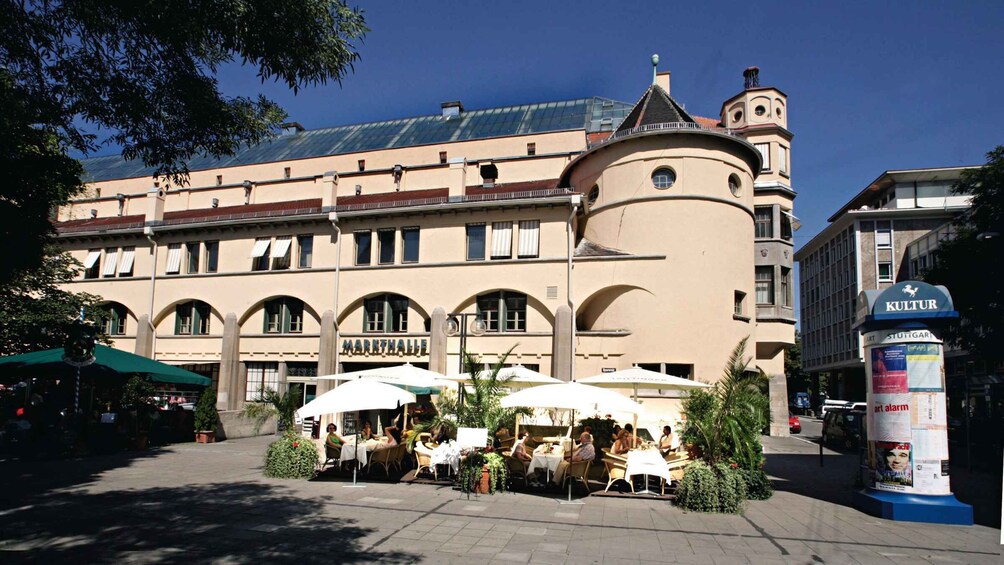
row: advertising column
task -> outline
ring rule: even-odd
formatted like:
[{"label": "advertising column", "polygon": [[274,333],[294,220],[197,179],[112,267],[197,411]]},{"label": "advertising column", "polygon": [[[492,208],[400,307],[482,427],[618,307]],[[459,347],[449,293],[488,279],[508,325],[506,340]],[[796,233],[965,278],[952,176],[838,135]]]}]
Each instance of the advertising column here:
[{"label": "advertising column", "polygon": [[867,368],[868,410],[867,414],[869,486],[877,490],[928,495],[950,495],[946,402],[941,341],[929,330],[918,330],[883,330],[866,333],[864,337]]}]

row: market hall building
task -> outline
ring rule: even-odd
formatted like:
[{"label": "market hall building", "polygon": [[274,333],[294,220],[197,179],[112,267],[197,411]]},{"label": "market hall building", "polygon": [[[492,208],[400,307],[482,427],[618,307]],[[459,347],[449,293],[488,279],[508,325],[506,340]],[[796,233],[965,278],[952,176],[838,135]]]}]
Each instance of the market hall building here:
[{"label": "market hall building", "polygon": [[[194,158],[188,186],[170,186],[140,163],[113,156],[84,160],[89,182],[86,194],[58,211],[59,242],[85,267],[71,290],[102,295],[114,313],[106,328],[115,346],[210,375],[216,383],[220,410],[237,410],[264,388],[302,381],[309,396],[325,391],[332,381],[312,381],[312,376],[409,362],[448,374],[460,372],[460,338],[446,335],[445,322],[451,313],[477,314],[487,325],[484,335],[466,337],[466,349],[491,363],[512,347],[509,360],[564,380],[635,366],[708,382],[716,381],[736,343],[748,336],[751,362],[772,377],[773,433],[787,434],[784,351],[794,340],[791,278],[793,203],[786,94],[773,87],[760,87],[757,68],[744,72],[744,88],[723,102],[717,118],[694,117],[670,96],[670,73],[659,73],[634,105],[598,97],[474,110],[449,101],[435,115],[318,129],[289,124],[277,138],[226,158]],[[673,395],[649,392],[649,418]]]}]

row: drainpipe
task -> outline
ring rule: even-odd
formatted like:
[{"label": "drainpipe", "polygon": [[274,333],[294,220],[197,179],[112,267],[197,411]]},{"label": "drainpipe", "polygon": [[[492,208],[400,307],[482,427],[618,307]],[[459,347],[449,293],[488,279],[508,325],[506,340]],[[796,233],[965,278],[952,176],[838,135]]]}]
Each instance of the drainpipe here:
[{"label": "drainpipe", "polygon": [[151,278],[148,321],[151,327],[151,332],[152,336],[151,343],[151,358],[156,360],[156,342],[157,336],[154,323],[154,306],[158,249],[155,239],[155,234],[153,226],[146,226],[144,229],[144,234],[152,246],[153,262],[151,273]]},{"label": "drainpipe", "polygon": [[572,223],[575,218],[581,202],[581,194],[576,194],[571,197],[570,203],[572,208],[566,225],[567,241],[567,262],[566,273],[567,287],[566,291],[567,301],[572,318],[571,323],[571,332],[569,381],[575,381],[575,375],[576,323],[576,316],[575,307],[572,295],[572,278],[574,243],[574,235]]}]

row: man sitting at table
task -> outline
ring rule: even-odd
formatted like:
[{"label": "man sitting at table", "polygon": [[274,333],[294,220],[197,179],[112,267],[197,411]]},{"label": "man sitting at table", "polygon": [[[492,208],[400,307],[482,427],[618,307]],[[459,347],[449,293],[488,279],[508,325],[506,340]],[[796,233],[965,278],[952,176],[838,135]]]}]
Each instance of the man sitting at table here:
[{"label": "man sitting at table", "polygon": [[528,453],[527,454],[525,443],[529,436],[528,432],[524,430],[520,433],[520,437],[514,444],[511,456],[523,462],[528,462],[532,460],[532,456]]},{"label": "man sitting at table", "polygon": [[595,460],[595,450],[592,441],[591,435],[585,431],[579,437],[580,445],[572,454],[571,461],[566,460],[562,460],[555,471],[553,477],[553,482],[560,486],[571,462],[590,461]]}]

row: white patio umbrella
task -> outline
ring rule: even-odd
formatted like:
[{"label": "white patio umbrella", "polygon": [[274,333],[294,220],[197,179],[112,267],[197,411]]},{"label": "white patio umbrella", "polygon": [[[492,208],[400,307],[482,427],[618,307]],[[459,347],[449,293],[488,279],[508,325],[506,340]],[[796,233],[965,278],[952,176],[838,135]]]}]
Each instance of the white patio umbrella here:
[{"label": "white patio umbrella", "polygon": [[[645,411],[640,404],[616,392],[575,382],[545,385],[528,388],[511,394],[500,400],[500,406],[505,407],[552,408],[573,410],[572,423],[574,423],[574,412],[624,412],[636,415]],[[567,503],[571,503],[571,482],[570,480]]]},{"label": "white patio umbrella", "polygon": [[[347,412],[358,412],[364,410],[395,409],[402,405],[416,402],[415,395],[398,387],[369,379],[357,379],[345,383],[319,396],[299,409],[298,414],[301,418],[318,417],[322,415]],[[357,425],[355,448],[358,461],[359,429]],[[353,487],[357,484],[357,464],[353,469]]]},{"label": "white patio umbrella", "polygon": [[[633,388],[633,397],[637,401],[638,389],[694,390],[705,388],[711,388],[709,384],[635,367],[579,379],[577,382],[605,388]],[[637,421],[635,421],[634,430],[634,441],[637,442]]]},{"label": "white patio umbrella", "polygon": [[420,388],[442,388],[455,386],[455,382],[445,379],[443,374],[418,367],[406,362],[405,364],[387,367],[381,367],[359,371],[321,376],[317,377],[318,380],[337,380],[348,381],[358,379],[369,379],[402,386]]},{"label": "white patio umbrella", "polygon": [[[510,382],[514,384],[527,385],[556,384],[560,384],[565,382],[543,374],[520,365],[509,367],[505,367],[499,373],[499,378],[512,377]],[[445,379],[462,382],[471,382],[471,373],[462,373],[457,375],[450,375],[445,377]],[[485,370],[478,373],[479,378],[485,378],[490,374],[491,370]]]}]

